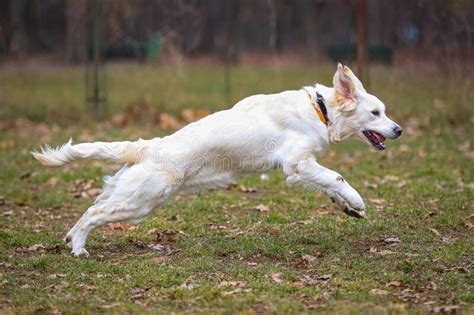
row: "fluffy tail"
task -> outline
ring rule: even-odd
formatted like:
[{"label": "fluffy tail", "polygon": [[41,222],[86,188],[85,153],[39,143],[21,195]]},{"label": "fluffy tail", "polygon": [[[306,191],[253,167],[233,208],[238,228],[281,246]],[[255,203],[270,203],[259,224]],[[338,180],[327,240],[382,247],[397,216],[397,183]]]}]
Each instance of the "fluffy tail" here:
[{"label": "fluffy tail", "polygon": [[47,145],[41,147],[41,152],[35,151],[31,152],[34,158],[41,162],[43,164],[49,166],[60,166],[77,159],[105,159],[127,164],[132,165],[140,162],[144,150],[147,146],[146,141],[141,139],[135,142],[126,141],[120,142],[105,142],[83,143],[75,145],[72,144],[72,138],[66,143],[61,146],[62,147],[53,148]]}]

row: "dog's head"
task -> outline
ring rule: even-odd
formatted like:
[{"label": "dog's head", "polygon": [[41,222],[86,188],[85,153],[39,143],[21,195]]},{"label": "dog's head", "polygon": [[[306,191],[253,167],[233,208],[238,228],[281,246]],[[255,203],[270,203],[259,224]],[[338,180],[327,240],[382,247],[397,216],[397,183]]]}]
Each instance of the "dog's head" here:
[{"label": "dog's head", "polygon": [[367,142],[379,150],[384,150],[385,146],[384,142],[386,138],[395,139],[401,135],[402,129],[399,125],[387,117],[385,113],[385,105],[376,97],[368,93],[364,88],[361,82],[348,67],[339,64],[333,79],[334,91],[334,96],[329,105],[335,109],[335,113],[331,128],[331,137],[333,141],[339,141],[355,135]]}]

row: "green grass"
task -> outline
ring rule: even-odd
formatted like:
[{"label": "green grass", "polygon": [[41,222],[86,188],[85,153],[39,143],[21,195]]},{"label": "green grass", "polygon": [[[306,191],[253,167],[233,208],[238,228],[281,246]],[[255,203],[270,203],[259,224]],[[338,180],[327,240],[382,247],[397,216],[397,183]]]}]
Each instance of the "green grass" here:
[{"label": "green grass", "polygon": [[[59,145],[68,138],[109,140],[159,136],[169,133],[151,125],[114,129],[92,124],[83,109],[81,69],[58,69],[0,72],[2,115],[7,120],[23,115],[35,121],[57,123],[60,127],[27,124],[0,131],[0,309],[2,313],[46,312],[89,313],[99,312],[202,313],[308,313],[313,312],[349,314],[360,313],[386,314],[423,313],[440,306],[458,305],[468,313],[474,310],[472,263],[474,256],[473,232],[463,221],[473,213],[473,162],[466,152],[472,151],[473,130],[471,121],[474,92],[443,88],[448,79],[422,71],[376,67],[371,70],[371,91],[387,103],[389,112],[407,131],[399,141],[389,142],[386,152],[373,152],[363,143],[349,142],[333,145],[319,157],[322,164],[340,172],[363,196],[368,207],[366,220],[358,220],[345,216],[320,194],[285,186],[283,174],[271,171],[269,181],[261,181],[258,176],[243,177],[238,183],[258,189],[255,193],[243,193],[239,187],[192,196],[178,196],[134,229],[128,226],[104,227],[93,232],[88,243],[89,259],[72,258],[60,239],[91,202],[92,198],[75,198],[73,192],[83,185],[78,180],[91,180],[94,187],[100,187],[102,176],[114,172],[118,166],[94,161],[75,163],[56,169],[42,167],[30,157],[29,150],[43,142]],[[222,68],[211,66],[185,66],[180,72],[172,68],[142,65],[117,65],[109,68],[109,112],[118,112],[135,102],[143,102],[176,114],[183,108],[205,108],[212,111],[228,107],[225,100]],[[251,94],[295,88],[316,81],[330,83],[332,67],[295,69],[233,68],[231,103]],[[147,245],[157,244],[157,233],[171,234],[173,238],[163,243],[169,249],[166,253],[150,249]],[[244,285],[219,286],[224,281],[244,281]],[[45,251],[27,251],[34,244],[44,244]],[[383,241],[389,237],[397,237],[402,242],[390,245]],[[258,204],[268,205],[269,212],[255,211]],[[373,294],[373,289],[384,290],[382,295]]]}]

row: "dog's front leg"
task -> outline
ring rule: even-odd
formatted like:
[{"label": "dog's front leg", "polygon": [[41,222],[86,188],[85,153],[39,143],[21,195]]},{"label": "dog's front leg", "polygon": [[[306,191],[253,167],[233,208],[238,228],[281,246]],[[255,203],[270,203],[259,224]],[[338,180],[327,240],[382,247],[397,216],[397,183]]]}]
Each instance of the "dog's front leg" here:
[{"label": "dog's front leg", "polygon": [[347,214],[354,217],[361,218],[365,216],[365,206],[361,197],[357,191],[349,185],[341,175],[333,171],[318,164],[314,157],[309,157],[295,163],[290,167],[288,172],[287,183],[292,184],[298,184],[306,187],[324,192],[328,197],[332,200]]}]

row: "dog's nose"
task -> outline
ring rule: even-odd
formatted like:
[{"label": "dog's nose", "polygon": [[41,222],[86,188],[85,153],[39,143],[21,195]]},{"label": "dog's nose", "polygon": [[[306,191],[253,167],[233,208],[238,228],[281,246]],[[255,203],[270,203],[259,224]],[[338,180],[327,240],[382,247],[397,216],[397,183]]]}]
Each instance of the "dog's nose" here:
[{"label": "dog's nose", "polygon": [[403,130],[399,125],[396,125],[393,129],[394,132],[397,136],[398,137],[402,134]]}]

